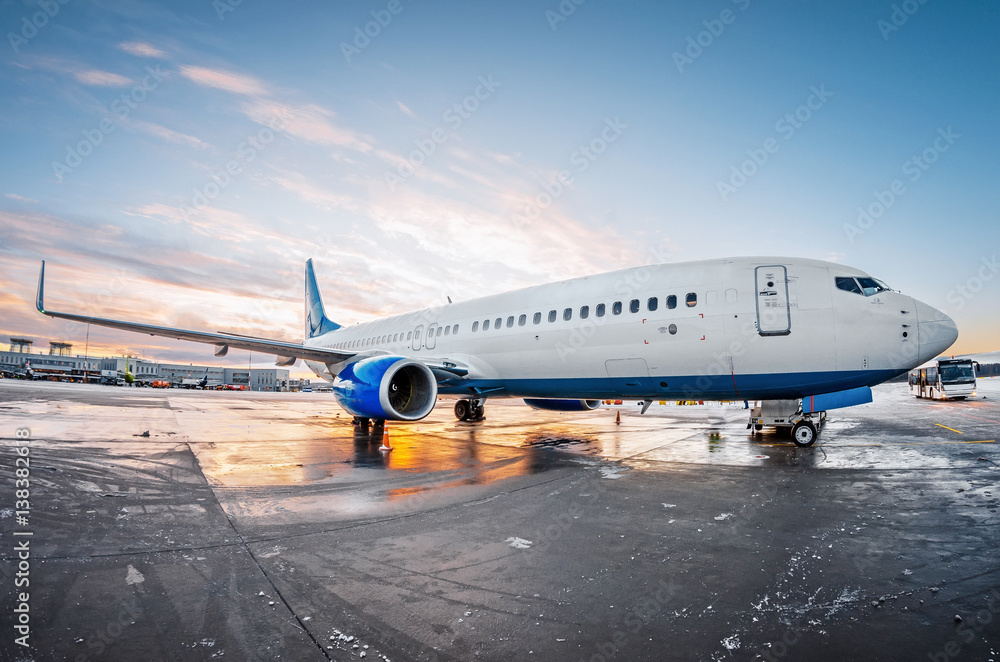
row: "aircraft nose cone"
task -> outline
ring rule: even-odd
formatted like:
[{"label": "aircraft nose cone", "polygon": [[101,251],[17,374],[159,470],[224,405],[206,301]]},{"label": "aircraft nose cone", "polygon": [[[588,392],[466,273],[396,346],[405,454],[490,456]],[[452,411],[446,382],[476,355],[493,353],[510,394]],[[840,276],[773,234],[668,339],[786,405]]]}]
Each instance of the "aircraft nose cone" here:
[{"label": "aircraft nose cone", "polygon": [[959,337],[957,326],[951,318],[940,310],[916,300],[914,300],[917,313],[918,327],[919,351],[922,362],[932,359],[944,353]]}]

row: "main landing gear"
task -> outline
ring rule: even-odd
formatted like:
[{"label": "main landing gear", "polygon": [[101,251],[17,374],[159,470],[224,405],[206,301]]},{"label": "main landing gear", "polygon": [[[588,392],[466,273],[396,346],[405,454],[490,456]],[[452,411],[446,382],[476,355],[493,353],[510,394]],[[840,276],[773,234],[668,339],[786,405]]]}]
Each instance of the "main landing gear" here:
[{"label": "main landing gear", "polygon": [[381,431],[384,427],[385,421],[384,419],[373,419],[366,417],[354,416],[352,420],[352,425],[360,430],[366,430],[370,428],[377,431]]},{"label": "main landing gear", "polygon": [[456,402],[454,412],[457,419],[461,421],[480,421],[484,419],[484,399],[464,399]]}]

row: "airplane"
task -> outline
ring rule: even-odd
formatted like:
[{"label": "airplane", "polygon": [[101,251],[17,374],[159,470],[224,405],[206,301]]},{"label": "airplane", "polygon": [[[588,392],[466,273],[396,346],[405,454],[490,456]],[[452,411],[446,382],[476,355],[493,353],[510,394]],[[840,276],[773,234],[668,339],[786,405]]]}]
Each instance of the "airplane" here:
[{"label": "airplane", "polygon": [[654,400],[751,400],[783,406],[797,400],[792,439],[800,447],[813,444],[828,410],[872,401],[871,388],[942,354],[959,337],[955,322],[943,312],[893,289],[861,270],[826,261],[783,257],[737,257],[643,266],[557,282],[426,309],[344,327],[328,318],[310,258],[305,264],[305,336],[302,344],[223,332],[209,333],[44,310],[44,264],[42,260],[35,307],[44,315],[118,329],[216,345],[215,356],[225,356],[230,348],[275,354],[277,366],[291,366],[300,358],[319,377],[330,382],[338,404],[354,416],[355,426],[424,419],[442,395],[456,397],[455,414],[460,421],[482,420],[487,398],[521,398],[537,409],[583,411],[595,409],[607,398],[641,401],[643,414]]}]

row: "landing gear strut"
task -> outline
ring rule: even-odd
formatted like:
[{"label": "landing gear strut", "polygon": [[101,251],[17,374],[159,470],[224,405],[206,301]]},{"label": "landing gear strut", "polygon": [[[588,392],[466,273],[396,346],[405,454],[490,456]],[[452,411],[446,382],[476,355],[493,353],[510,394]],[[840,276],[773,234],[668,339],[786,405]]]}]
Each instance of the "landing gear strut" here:
[{"label": "landing gear strut", "polygon": [[470,400],[464,399],[456,402],[454,412],[457,419],[463,421],[480,421],[484,419],[484,404],[482,399],[472,399]]},{"label": "landing gear strut", "polygon": [[373,419],[366,417],[354,416],[351,424],[357,428],[367,430],[370,426],[375,430],[380,430],[384,427],[385,421],[384,419]]}]

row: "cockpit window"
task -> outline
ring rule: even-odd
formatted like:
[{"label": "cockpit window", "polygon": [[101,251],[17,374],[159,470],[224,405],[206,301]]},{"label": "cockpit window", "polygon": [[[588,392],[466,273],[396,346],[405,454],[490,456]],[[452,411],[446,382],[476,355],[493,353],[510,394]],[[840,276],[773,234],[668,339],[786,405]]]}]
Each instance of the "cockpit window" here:
[{"label": "cockpit window", "polygon": [[862,289],[865,296],[871,296],[883,291],[889,291],[890,288],[877,279],[864,277],[865,278],[858,278],[858,281]]},{"label": "cockpit window", "polygon": [[836,287],[842,290],[858,294],[863,294],[855,279],[851,277],[836,277]]},{"label": "cockpit window", "polygon": [[852,277],[836,277],[835,282],[838,289],[866,296],[871,296],[883,291],[892,291],[887,285],[877,279],[866,277],[860,277],[856,279]]}]

